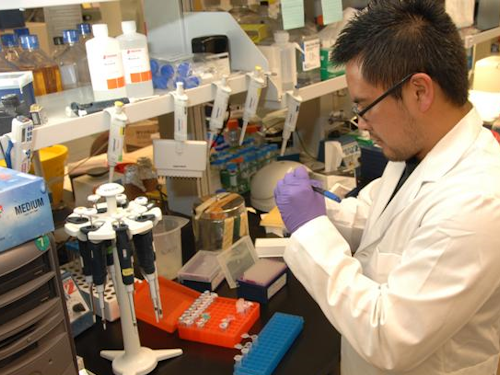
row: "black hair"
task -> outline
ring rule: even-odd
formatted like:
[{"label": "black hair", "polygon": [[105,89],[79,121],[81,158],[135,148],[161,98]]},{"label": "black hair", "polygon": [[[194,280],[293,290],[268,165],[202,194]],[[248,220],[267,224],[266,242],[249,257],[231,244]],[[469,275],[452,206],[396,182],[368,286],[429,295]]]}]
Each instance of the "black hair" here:
[{"label": "black hair", "polygon": [[[388,88],[409,74],[422,72],[427,74],[440,86],[448,100],[458,106],[465,105],[468,97],[468,72],[465,48],[458,31],[450,16],[445,11],[443,1],[429,0],[372,0],[367,7],[350,22],[342,31],[334,47],[333,62],[338,65],[345,64],[352,60],[359,63],[364,79],[371,84]],[[393,94],[396,98],[401,98],[401,88]]]}]

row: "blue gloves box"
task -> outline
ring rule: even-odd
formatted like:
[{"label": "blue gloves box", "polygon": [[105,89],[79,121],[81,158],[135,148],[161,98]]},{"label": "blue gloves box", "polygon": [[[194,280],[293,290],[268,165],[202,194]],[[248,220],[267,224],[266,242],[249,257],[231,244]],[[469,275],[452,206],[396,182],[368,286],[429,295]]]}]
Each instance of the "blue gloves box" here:
[{"label": "blue gloves box", "polygon": [[45,183],[42,178],[10,169],[0,167],[0,252],[2,252],[45,234],[54,230],[54,225],[50,202]]}]

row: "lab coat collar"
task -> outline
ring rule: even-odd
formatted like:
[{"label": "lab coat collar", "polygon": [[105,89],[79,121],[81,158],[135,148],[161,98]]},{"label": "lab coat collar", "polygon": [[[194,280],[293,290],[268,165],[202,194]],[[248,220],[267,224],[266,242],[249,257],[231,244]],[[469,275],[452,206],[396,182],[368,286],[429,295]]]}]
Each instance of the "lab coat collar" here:
[{"label": "lab coat collar", "polygon": [[391,223],[393,218],[411,202],[417,195],[423,183],[435,181],[445,175],[459,160],[477,138],[481,129],[482,121],[477,111],[473,108],[441,139],[419,164],[390,202],[388,203],[407,163],[401,162],[389,162],[384,173],[378,199],[376,199],[359,248],[357,253],[361,252],[380,238],[385,232]]}]

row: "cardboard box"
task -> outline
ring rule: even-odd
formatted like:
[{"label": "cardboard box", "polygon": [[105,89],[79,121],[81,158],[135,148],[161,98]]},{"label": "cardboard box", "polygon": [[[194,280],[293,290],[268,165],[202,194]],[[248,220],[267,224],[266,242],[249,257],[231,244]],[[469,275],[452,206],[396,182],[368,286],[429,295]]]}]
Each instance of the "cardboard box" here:
[{"label": "cardboard box", "polygon": [[152,135],[159,132],[159,128],[157,120],[146,120],[143,121],[127,125],[125,129],[125,144],[128,152],[134,149],[148,146],[152,144]]},{"label": "cardboard box", "polygon": [[0,167],[0,252],[4,251],[45,234],[54,230],[54,225],[50,202],[44,180],[39,177]]}]

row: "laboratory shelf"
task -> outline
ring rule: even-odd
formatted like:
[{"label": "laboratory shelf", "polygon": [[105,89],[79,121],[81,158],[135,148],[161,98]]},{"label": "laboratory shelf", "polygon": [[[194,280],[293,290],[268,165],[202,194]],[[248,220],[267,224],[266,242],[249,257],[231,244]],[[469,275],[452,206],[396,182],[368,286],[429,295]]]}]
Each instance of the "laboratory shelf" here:
[{"label": "laboratory shelf", "polygon": [[299,95],[302,97],[303,101],[309,101],[345,88],[347,87],[345,75],[343,75],[338,77],[328,80],[306,86],[299,89]]},{"label": "laboratory shelf", "polygon": [[[101,112],[81,117],[67,117],[65,108],[72,102],[86,103],[91,101],[91,87],[80,89],[75,89],[43,96],[37,98],[37,102],[45,108],[49,120],[47,124],[34,129],[34,150],[60,143],[63,143],[105,131],[110,128],[105,114]],[[156,91],[157,96],[149,99],[125,105],[125,112],[131,123],[174,112],[174,103],[173,96],[165,91]],[[193,106],[214,100],[216,89],[215,85],[208,84],[199,87],[187,90],[186,93],[189,97],[189,105]],[[239,73],[229,77],[228,82],[233,94],[244,92],[247,87],[247,79],[245,74]]]},{"label": "laboratory shelf", "polygon": [[[34,150],[96,134],[108,130],[109,126],[106,113],[101,112],[81,117],[67,117],[66,108],[71,102],[86,103],[92,100],[92,92],[90,87],[86,87],[38,97],[37,102],[45,108],[49,120],[47,124],[34,129]],[[155,91],[156,96],[149,99],[125,105],[125,112],[131,123],[174,112],[174,97],[165,91]],[[345,75],[315,84],[299,89],[300,96],[306,101],[314,99],[324,95],[329,94],[346,87]],[[194,106],[215,100],[216,87],[212,83],[185,91],[189,98],[189,105]],[[241,93],[246,91],[249,79],[244,73],[236,73],[229,77],[228,82],[233,94]]]},{"label": "laboratory shelf", "polygon": [[[16,9],[23,8],[34,8],[51,6],[64,5],[79,4],[84,3],[89,1],[81,0],[2,0],[0,3],[0,10]],[[100,2],[118,1],[116,0],[99,0]]]},{"label": "laboratory shelf", "polygon": [[468,35],[463,36],[465,48],[470,48],[477,44],[487,41],[500,36],[500,27],[497,27],[492,29],[480,32],[476,34]]}]

